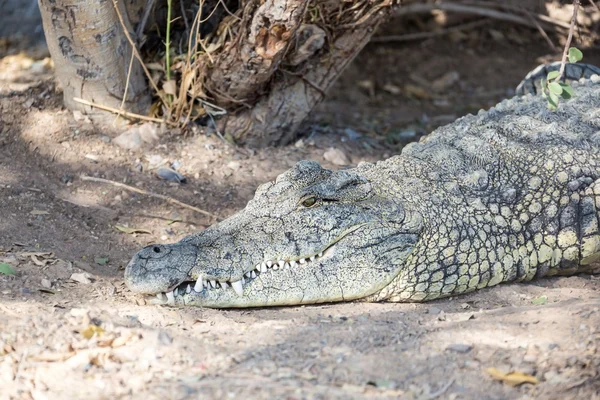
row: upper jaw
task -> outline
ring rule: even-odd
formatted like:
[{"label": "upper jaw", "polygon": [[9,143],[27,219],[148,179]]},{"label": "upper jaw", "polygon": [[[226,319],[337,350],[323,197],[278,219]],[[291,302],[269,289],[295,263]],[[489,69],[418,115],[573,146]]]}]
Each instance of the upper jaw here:
[{"label": "upper jaw", "polygon": [[208,279],[200,273],[196,278],[189,276],[178,284],[170,288],[165,292],[161,292],[153,296],[151,301],[153,304],[176,305],[186,305],[186,298],[194,298],[206,296],[221,296],[240,297],[244,295],[244,290],[257,278],[264,274],[278,273],[276,271],[292,271],[298,268],[303,268],[314,262],[318,262],[322,259],[327,257],[332,248],[330,247],[323,251],[319,252],[310,256],[293,259],[288,259],[270,260],[258,263],[250,270],[246,272],[240,279],[234,280],[228,280]]}]

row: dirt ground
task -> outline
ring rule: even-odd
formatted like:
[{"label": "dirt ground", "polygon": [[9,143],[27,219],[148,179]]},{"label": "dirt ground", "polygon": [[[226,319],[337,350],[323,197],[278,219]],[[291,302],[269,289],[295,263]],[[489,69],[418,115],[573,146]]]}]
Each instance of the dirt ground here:
[{"label": "dirt ground", "polygon": [[[369,44],[306,126],[302,140],[288,147],[253,151],[238,150],[201,131],[185,136],[166,131],[157,143],[131,153],[112,143],[113,132],[102,132],[84,119],[64,110],[43,48],[29,53],[32,57],[0,58],[0,262],[13,266],[16,276],[0,275],[0,399],[155,399],[213,398],[304,399],[393,398],[414,399],[600,399],[600,275],[589,275],[544,279],[527,284],[508,284],[464,296],[423,304],[380,304],[354,303],[248,310],[175,309],[149,305],[123,287],[122,270],[134,253],[148,243],[176,241],[215,222],[214,218],[115,186],[82,180],[81,175],[100,177],[171,197],[226,218],[250,200],[257,185],[272,179],[301,159],[312,159],[336,169],[323,155],[331,147],[342,150],[353,164],[385,158],[400,151],[402,145],[459,116],[490,106],[509,95],[524,75],[541,62],[558,58],[534,32],[492,24],[457,36],[442,36],[418,42]],[[160,162],[176,163],[188,184],[171,183],[157,179],[154,169]],[[586,61],[600,65],[597,49],[584,50]],[[508,372],[514,372],[513,379],[538,380],[513,387]],[[117,226],[149,231],[132,234],[117,230]],[[440,91],[432,91],[428,82],[439,82]]]}]

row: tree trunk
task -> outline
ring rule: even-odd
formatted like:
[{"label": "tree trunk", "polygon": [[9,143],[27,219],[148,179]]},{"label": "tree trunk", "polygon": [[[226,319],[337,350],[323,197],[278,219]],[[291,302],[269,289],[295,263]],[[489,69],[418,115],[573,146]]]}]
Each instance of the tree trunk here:
[{"label": "tree trunk", "polygon": [[387,18],[394,0],[360,2],[293,0],[266,0],[258,7],[253,1],[246,4],[245,16],[251,13],[251,18],[243,18],[246,24],[239,28],[238,37],[215,63],[208,75],[206,87],[220,105],[231,110],[236,104],[238,110],[220,121],[219,127],[237,143],[255,147],[286,144],[295,139],[297,130],[315,106],[324,98],[326,93],[343,71],[369,40],[379,24]]},{"label": "tree trunk", "polygon": [[[125,34],[112,0],[39,0],[47,44],[55,66],[57,78],[63,89],[65,106],[73,110],[80,110],[90,115],[96,120],[114,120],[114,116],[98,110],[90,108],[74,101],[75,97],[117,109],[123,109],[130,112],[146,114],[151,100],[140,63],[134,58],[130,68],[132,53],[132,47]],[[128,0],[126,6],[122,0],[117,2],[121,16],[129,33],[134,35],[129,14],[133,12],[132,19],[139,20],[140,5],[145,1]]]}]

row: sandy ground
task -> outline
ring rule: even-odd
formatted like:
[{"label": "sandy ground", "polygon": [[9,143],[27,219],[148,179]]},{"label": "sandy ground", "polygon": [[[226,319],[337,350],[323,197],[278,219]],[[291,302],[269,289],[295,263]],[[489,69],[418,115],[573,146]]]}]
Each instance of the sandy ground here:
[{"label": "sandy ground", "polygon": [[[104,132],[61,108],[61,95],[43,58],[43,48],[31,59],[0,59],[0,262],[13,266],[16,276],[0,275],[0,399],[229,398],[302,399],[392,398],[415,399],[600,399],[600,275],[590,275],[545,279],[528,284],[507,284],[465,296],[424,304],[377,304],[355,303],[249,310],[172,309],[149,305],[123,287],[123,267],[139,248],[153,242],[171,242],[214,223],[214,218],[113,186],[81,180],[81,174],[113,180],[156,193],[168,195],[225,218],[250,200],[257,185],[273,178],[300,159],[313,159],[338,169],[323,157],[329,147],[341,149],[353,164],[385,158],[399,151],[403,144],[463,114],[487,107],[507,96],[525,74],[540,62],[555,57],[528,31],[511,36],[511,28],[503,31],[504,39],[476,29],[464,38],[438,38],[419,43],[368,45],[306,127],[302,141],[284,148],[240,151],[201,131],[186,136],[166,131],[157,143],[131,153],[112,144],[113,132]],[[160,162],[177,162],[189,182],[185,185],[157,180],[153,168]],[[118,230],[117,226],[142,229],[150,233],[128,234]],[[444,86],[444,74],[455,72],[461,79]],[[433,92],[424,83],[440,79],[441,91]]]}]

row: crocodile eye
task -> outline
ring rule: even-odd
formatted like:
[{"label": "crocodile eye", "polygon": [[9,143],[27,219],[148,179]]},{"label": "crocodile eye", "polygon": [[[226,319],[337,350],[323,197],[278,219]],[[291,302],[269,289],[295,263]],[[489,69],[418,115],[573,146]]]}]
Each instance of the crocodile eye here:
[{"label": "crocodile eye", "polygon": [[317,198],[315,197],[310,197],[301,202],[304,207],[305,207],[309,208],[313,206],[317,203]]}]

